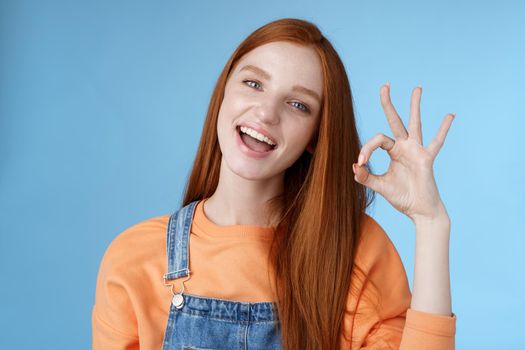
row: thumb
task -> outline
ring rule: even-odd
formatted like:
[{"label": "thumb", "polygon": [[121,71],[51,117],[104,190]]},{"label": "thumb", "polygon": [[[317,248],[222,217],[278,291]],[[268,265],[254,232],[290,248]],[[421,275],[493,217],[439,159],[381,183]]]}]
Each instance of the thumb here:
[{"label": "thumb", "polygon": [[370,188],[371,189],[376,192],[381,193],[381,188],[382,180],[381,176],[379,176],[369,173],[365,166],[360,166],[356,163],[353,163],[354,176],[354,180],[359,183]]}]

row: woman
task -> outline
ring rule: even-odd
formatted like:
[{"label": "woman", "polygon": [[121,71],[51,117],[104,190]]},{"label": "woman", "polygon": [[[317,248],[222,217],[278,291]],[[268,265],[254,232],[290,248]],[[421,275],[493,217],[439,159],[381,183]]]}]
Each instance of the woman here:
[{"label": "woman", "polygon": [[[415,88],[412,95],[409,128],[405,129],[390,100],[388,83],[380,89],[381,102],[395,139],[379,133],[361,147],[354,116],[351,91],[343,64],[330,43],[312,23],[297,19],[280,19],[259,28],[241,43],[226,64],[213,92],[199,147],[181,208],[174,213],[149,219],[123,231],[108,247],[100,266],[93,317],[93,347],[97,349],[200,349],[454,349],[456,317],[451,311],[448,259],[450,221],[437,189],[432,170],[433,162],[444,141],[454,115],[447,115],[437,135],[428,147],[423,148],[419,110],[421,87]],[[412,295],[399,255],[381,226],[364,211],[372,201],[374,192],[379,192],[397,209],[413,220],[416,230],[416,264]],[[382,176],[372,175],[366,161],[379,146],[392,157],[388,171]]]}]

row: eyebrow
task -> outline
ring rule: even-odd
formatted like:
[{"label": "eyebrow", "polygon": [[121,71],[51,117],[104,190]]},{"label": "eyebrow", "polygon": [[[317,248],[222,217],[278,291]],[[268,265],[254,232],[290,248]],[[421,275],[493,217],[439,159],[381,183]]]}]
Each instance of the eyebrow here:
[{"label": "eyebrow", "polygon": [[[243,67],[238,71],[240,72],[244,70],[248,70],[260,75],[267,80],[271,80],[271,75],[263,69],[253,65],[247,65]],[[321,99],[319,95],[314,91],[303,86],[299,85],[295,85],[292,87],[292,91],[295,91],[302,92],[309,95],[314,98],[320,103],[321,103]]]}]

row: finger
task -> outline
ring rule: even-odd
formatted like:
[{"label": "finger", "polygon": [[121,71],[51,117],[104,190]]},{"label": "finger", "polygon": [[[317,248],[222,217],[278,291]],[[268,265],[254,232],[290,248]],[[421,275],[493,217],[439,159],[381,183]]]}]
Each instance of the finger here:
[{"label": "finger", "polygon": [[443,119],[442,123],[438,132],[427,149],[434,159],[444,143],[445,138],[452,123],[455,117],[455,113],[450,113]]},{"label": "finger", "polygon": [[369,173],[366,167],[357,165],[357,163],[353,163],[354,175],[354,180],[357,182],[370,188],[374,191],[382,194],[382,189],[383,175],[376,175]]},{"label": "finger", "polygon": [[409,129],[409,136],[413,138],[420,144],[422,144],[422,133],[421,124],[420,107],[420,103],[422,92],[422,88],[423,87],[419,86],[414,89],[412,93],[410,106]]},{"label": "finger", "polygon": [[373,152],[379,147],[389,152],[389,154],[395,143],[393,139],[381,133],[378,133],[367,142],[361,149],[358,159],[358,165],[362,165],[366,163],[370,158]]},{"label": "finger", "polygon": [[380,92],[380,97],[382,106],[388,121],[391,129],[396,139],[405,139],[408,137],[408,133],[404,126],[402,121],[395,109],[391,101],[390,96],[390,87],[389,83],[387,83],[381,87]]}]

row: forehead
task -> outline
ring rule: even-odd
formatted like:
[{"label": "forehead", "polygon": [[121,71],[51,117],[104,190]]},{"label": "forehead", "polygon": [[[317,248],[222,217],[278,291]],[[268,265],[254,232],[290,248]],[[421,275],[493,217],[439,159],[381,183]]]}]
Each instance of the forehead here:
[{"label": "forehead", "polygon": [[248,65],[252,65],[260,68],[270,74],[272,81],[290,86],[299,84],[317,92],[321,96],[323,81],[321,61],[316,51],[311,47],[288,42],[272,42],[257,47],[246,54],[240,59],[235,68],[235,74],[239,74],[243,68]]}]

